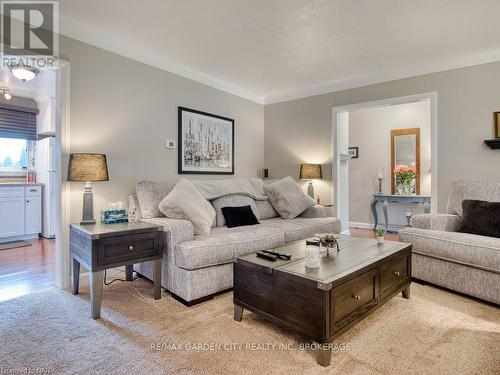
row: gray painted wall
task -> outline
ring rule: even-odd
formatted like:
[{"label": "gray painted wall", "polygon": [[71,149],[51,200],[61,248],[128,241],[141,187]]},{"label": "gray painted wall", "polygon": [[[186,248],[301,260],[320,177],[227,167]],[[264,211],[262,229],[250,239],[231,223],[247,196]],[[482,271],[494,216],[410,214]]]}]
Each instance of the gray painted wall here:
[{"label": "gray painted wall", "polygon": [[332,152],[331,146],[331,106],[338,106],[434,91],[438,92],[438,158],[439,168],[438,181],[439,211],[444,212],[451,182],[457,178],[470,177],[500,181],[500,152],[491,150],[482,141],[493,136],[493,111],[500,111],[500,62],[492,63],[405,79],[269,105],[265,105],[265,166],[270,169],[271,178],[278,178],[288,175],[297,176],[300,162],[323,162],[325,181],[315,186],[323,201],[330,201]]},{"label": "gray painted wall", "polygon": [[[66,37],[61,37],[61,58],[71,62],[70,71],[71,118],[70,135],[71,152],[95,152],[107,154],[110,177],[110,182],[94,184],[94,197],[96,214],[111,201],[123,201],[126,205],[128,195],[134,191],[136,180],[145,179],[175,183],[179,178],[177,171],[177,150],[165,149],[165,138],[177,140],[177,106],[184,106],[235,119],[235,176],[256,177],[263,166],[264,148],[264,111],[263,106],[193,81]],[[71,182],[71,222],[80,221],[83,184]],[[192,177],[188,178],[218,178],[209,176]]]}]

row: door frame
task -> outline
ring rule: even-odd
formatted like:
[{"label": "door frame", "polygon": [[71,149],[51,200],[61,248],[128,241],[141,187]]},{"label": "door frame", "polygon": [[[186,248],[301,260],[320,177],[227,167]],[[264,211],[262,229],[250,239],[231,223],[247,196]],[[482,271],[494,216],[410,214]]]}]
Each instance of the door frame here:
[{"label": "door frame", "polygon": [[332,201],[335,205],[336,216],[339,217],[340,209],[337,203],[343,198],[339,196],[338,184],[340,168],[339,135],[338,117],[340,113],[349,112],[376,107],[409,103],[424,100],[430,100],[431,142],[431,213],[437,213],[438,209],[438,119],[437,106],[438,96],[437,92],[427,92],[413,95],[394,97],[373,101],[363,102],[340,106],[332,106],[332,137],[331,141],[332,147],[332,186],[331,197]]},{"label": "door frame", "polygon": [[67,61],[59,60],[59,67],[56,71],[56,137],[54,157],[56,165],[58,166],[56,175],[58,183],[56,187],[55,195],[59,197],[56,201],[56,250],[55,279],[56,287],[60,289],[68,289],[70,285],[69,225],[70,221],[70,187],[67,181],[65,171],[67,171],[70,149],[70,63]]}]

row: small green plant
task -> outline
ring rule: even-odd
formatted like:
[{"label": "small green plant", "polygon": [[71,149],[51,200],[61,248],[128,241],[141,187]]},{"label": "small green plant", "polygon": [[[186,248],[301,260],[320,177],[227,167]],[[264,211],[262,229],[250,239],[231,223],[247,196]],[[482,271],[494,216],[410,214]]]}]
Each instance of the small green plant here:
[{"label": "small green plant", "polygon": [[385,229],[381,228],[382,227],[377,227],[375,230],[377,237],[382,237],[384,236],[386,232]]}]

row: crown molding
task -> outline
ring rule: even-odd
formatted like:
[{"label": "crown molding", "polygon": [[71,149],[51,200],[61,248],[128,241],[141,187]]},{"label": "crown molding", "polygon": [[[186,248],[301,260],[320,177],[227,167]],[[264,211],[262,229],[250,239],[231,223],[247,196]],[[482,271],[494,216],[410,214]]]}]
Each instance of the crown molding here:
[{"label": "crown molding", "polygon": [[76,26],[67,22],[63,17],[60,17],[61,26],[66,23],[67,27],[60,27],[60,30],[71,30],[59,33],[60,34],[76,40],[139,62],[155,67],[205,85],[219,90],[251,101],[263,105],[264,103],[264,97],[252,93],[238,86],[220,79],[211,76],[186,66],[175,64],[159,58],[146,55],[140,52],[136,49],[130,49],[123,45],[115,44],[108,39],[104,41],[92,32],[87,32]]},{"label": "crown molding", "polygon": [[436,73],[490,63],[500,62],[500,50],[496,50],[484,53],[466,56],[446,63],[435,63],[425,66],[417,68],[402,69],[389,73],[385,72],[370,74],[360,78],[335,81],[302,89],[286,91],[279,94],[264,97],[264,104],[267,105],[290,101],[308,97],[326,94],[351,89],[358,88],[381,83],[410,78]]}]

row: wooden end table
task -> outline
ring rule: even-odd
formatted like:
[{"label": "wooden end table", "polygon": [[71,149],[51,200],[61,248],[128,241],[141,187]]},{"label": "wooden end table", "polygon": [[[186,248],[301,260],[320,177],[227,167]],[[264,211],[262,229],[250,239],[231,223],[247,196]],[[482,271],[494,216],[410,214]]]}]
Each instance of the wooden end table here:
[{"label": "wooden end table", "polygon": [[94,320],[100,318],[104,274],[105,269],[126,266],[126,280],[132,282],[133,264],[148,261],[153,261],[154,299],[161,299],[161,260],[163,245],[163,228],[157,225],[143,222],[133,223],[80,225],[70,224],[70,255],[72,259],[72,291],[74,295],[78,294],[80,270],[81,264],[89,271],[89,279],[91,306],[91,316]]}]

